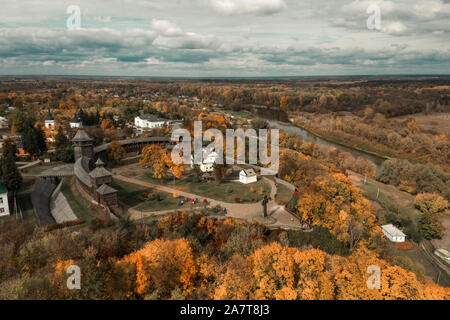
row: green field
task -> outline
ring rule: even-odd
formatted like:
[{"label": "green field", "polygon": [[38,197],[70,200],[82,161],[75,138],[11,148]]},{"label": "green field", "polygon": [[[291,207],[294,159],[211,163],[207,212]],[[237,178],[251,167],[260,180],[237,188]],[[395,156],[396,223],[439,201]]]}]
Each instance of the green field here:
[{"label": "green field", "polygon": [[73,177],[71,178],[64,178],[63,184],[61,190],[68,202],[73,211],[78,218],[83,220],[87,222],[91,220],[95,213],[95,212],[92,208],[91,204],[78,190],[75,186],[75,178]]},{"label": "green field", "polygon": [[[408,218],[414,222],[415,222],[416,218],[420,213],[414,206],[414,196],[405,192],[400,191],[394,186],[381,183],[371,179],[367,179],[366,184],[363,183],[363,177],[360,175],[352,173],[349,177],[355,185],[362,189],[364,197],[370,200],[378,202],[382,206],[384,210],[396,213],[404,218]],[[377,197],[378,189],[379,191],[378,199]]]},{"label": "green field", "polygon": [[284,204],[288,203],[291,199],[294,193],[293,191],[286,187],[280,184],[277,185],[277,190],[276,199],[277,203]]},{"label": "green field", "polygon": [[[35,179],[33,178],[23,177],[23,183],[21,188],[17,194],[16,199],[18,205],[22,211],[23,220],[27,221],[34,224],[37,224],[37,218],[34,212],[31,200],[31,194],[33,190],[34,184]],[[10,211],[13,215],[14,206],[13,208],[14,202],[10,200]]]},{"label": "green field", "polygon": [[[137,171],[132,171],[123,175],[156,184],[163,184],[179,190],[199,195],[205,197],[229,203],[235,203],[235,198],[238,197],[241,199],[241,203],[252,203],[261,201],[265,193],[266,194],[270,194],[270,185],[268,182],[261,180],[253,184],[245,185],[238,182],[223,182],[219,184],[213,181],[205,182],[195,180],[195,173],[191,172],[185,173],[181,179],[174,182],[173,178],[170,177],[160,180],[153,178],[152,174],[147,171],[141,170]],[[261,187],[263,191],[263,194],[258,193]]]},{"label": "green field", "polygon": [[[112,187],[118,190],[118,197],[120,201],[136,210],[146,212],[169,210],[184,207],[178,206],[178,202],[184,198],[175,198],[170,194],[143,187],[138,185],[128,183],[116,180],[114,180]],[[150,193],[154,195],[159,195],[159,200],[156,199],[152,200],[148,200],[142,197],[142,193]]]}]

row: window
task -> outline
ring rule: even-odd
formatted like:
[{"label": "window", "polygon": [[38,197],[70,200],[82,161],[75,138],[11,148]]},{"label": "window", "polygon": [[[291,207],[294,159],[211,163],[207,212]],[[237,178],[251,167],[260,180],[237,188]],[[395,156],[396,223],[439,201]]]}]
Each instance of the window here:
[{"label": "window", "polygon": [[3,204],[3,199],[4,198],[0,197],[0,204]]},{"label": "window", "polygon": [[4,213],[5,211],[5,209],[4,208],[0,208],[0,213]]}]

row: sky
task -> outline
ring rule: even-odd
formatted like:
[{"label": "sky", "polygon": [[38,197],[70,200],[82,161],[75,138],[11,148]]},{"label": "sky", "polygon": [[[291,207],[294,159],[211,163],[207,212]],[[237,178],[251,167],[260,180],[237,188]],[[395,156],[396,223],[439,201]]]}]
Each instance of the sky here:
[{"label": "sky", "polygon": [[[0,75],[83,75],[185,77],[265,77],[278,76],[414,74],[450,74],[450,0],[211,0],[95,0],[34,0],[2,0],[0,15]],[[74,6],[80,10],[79,29],[76,25],[72,10]],[[374,28],[374,15],[379,8],[380,16],[378,28]]]}]

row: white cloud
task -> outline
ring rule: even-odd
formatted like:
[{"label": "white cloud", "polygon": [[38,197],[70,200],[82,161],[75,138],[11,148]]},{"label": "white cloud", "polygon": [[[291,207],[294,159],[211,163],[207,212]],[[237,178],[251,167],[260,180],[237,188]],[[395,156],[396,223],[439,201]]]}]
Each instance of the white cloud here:
[{"label": "white cloud", "polygon": [[251,14],[268,15],[277,13],[281,11],[287,7],[286,3],[282,0],[211,0],[211,4],[215,11],[222,14],[228,15]]},{"label": "white cloud", "polygon": [[382,24],[382,32],[383,32],[387,34],[396,35],[403,34],[407,31],[407,27],[401,22],[397,21],[393,22],[386,22]]},{"label": "white cloud", "polygon": [[100,16],[96,16],[92,19],[94,19],[94,21],[102,23],[110,23],[111,21],[111,17],[109,16],[104,16],[106,17]]},{"label": "white cloud", "polygon": [[152,29],[157,32],[161,35],[167,37],[175,37],[182,36],[185,34],[184,33],[181,28],[180,28],[174,23],[170,21],[166,20],[162,20],[152,19]]}]

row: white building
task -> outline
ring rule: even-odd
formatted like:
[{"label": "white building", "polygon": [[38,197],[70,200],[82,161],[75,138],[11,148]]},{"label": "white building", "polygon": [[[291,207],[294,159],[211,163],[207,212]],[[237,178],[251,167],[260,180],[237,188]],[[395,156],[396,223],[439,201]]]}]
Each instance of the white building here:
[{"label": "white building", "polygon": [[382,230],[384,234],[390,241],[395,242],[405,242],[406,236],[403,232],[391,224],[387,225],[382,226]]},{"label": "white building", "polygon": [[257,182],[257,176],[254,170],[252,169],[245,169],[241,171],[240,172],[239,177],[239,181],[244,184],[248,184]]},{"label": "white building", "polygon": [[202,164],[200,166],[200,170],[203,172],[212,172],[214,169],[214,164],[215,164],[218,157],[218,154],[215,152],[210,152],[204,159],[202,162]]},{"label": "white building", "polygon": [[135,117],[135,125],[137,128],[144,129],[149,129],[160,128],[166,125],[167,120],[157,117],[156,115],[146,114],[147,115],[142,115]]},{"label": "white building", "polygon": [[0,182],[0,217],[2,216],[6,216],[10,214],[9,208],[8,197],[8,192],[5,185],[4,184]]},{"label": "white building", "polygon": [[78,115],[76,113],[74,117],[74,118],[70,120],[70,128],[81,128],[82,126],[82,122]]},{"label": "white building", "polygon": [[48,110],[48,114],[46,119],[45,120],[45,128],[50,130],[54,130],[55,128],[55,121],[50,111],[51,110]]}]

